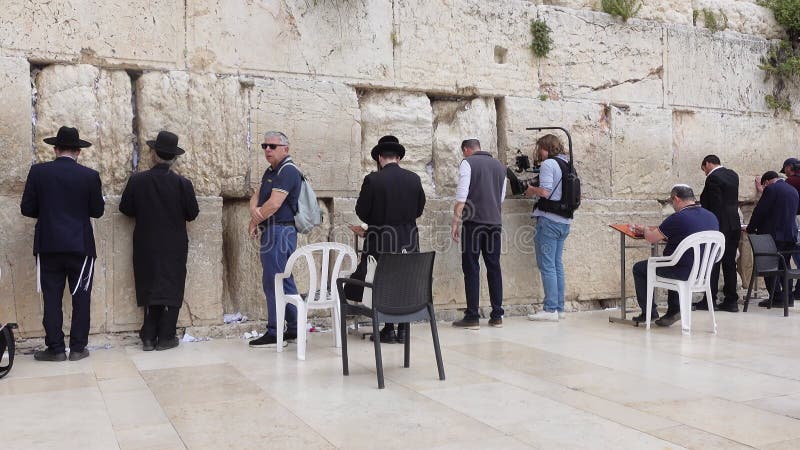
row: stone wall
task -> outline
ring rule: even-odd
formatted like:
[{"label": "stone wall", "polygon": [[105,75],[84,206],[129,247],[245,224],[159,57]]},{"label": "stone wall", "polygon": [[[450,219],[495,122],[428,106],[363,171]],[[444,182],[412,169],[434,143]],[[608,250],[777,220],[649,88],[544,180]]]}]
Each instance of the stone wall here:
[{"label": "stone wall", "polygon": [[[19,322],[23,336],[41,335],[41,304],[36,291],[31,245],[33,221],[19,216],[18,203],[30,164],[52,158],[52,149],[41,141],[63,124],[76,126],[94,145],[81,153],[81,162],[100,171],[108,201],[106,215],[95,222],[99,253],[92,302],[93,333],[136,329],[141,313],[135,306],[130,259],[132,222],[116,212],[118,197],[130,173],[151,167],[151,152],[146,143],[164,128],[177,133],[186,152],[174,169],[192,179],[202,200],[200,218],[190,225],[190,266],[182,325],[220,324],[222,313],[240,311],[260,320],[266,317],[257,245],[247,237],[247,201],[267,165],[259,145],[265,131],[277,129],[289,134],[292,156],[316,189],[326,213],[325,224],[299,243],[333,240],[355,244],[347,225],[359,222],[353,210],[362,178],[375,167],[368,153],[382,135],[395,134],[408,149],[403,165],[420,175],[429,200],[420,224],[423,249],[437,251],[433,294],[440,310],[465,307],[459,253],[448,236],[462,139],[476,137],[505,164],[519,152],[530,155],[539,134],[525,127],[555,125],[569,128],[585,197],[566,244],[567,298],[573,308],[589,308],[619,295],[618,235],[607,226],[614,222],[658,222],[666,215],[663,202],[671,185],[680,181],[702,189],[701,157],[713,152],[741,175],[740,199],[747,210],[755,198],[751,178],[777,166],[798,147],[799,108],[775,115],[763,101],[774,86],[757,67],[771,40],[783,36],[770,11],[746,0],[660,0],[646,3],[639,16],[625,23],[600,11],[599,0],[391,0],[250,2],[215,0],[85,3],[19,1],[0,10],[0,194],[0,265],[1,319]],[[508,198],[504,206],[504,295],[507,305],[538,305],[543,295],[533,250],[529,200]],[[546,58],[535,58],[530,50],[530,21],[539,18],[551,27],[554,47]],[[703,9],[728,16],[728,30],[713,33],[703,24]],[[647,252],[631,251],[627,269]],[[302,288],[306,268],[298,268],[298,282]]]}]

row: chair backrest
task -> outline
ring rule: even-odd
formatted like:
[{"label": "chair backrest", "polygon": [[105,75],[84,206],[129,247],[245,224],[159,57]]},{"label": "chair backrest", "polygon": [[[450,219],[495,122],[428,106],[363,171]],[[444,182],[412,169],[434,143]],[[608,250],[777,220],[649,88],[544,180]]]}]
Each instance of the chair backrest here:
[{"label": "chair backrest", "polygon": [[671,256],[678,260],[686,251],[693,251],[693,265],[689,275],[688,282],[693,288],[699,288],[705,286],[710,282],[711,272],[715,263],[721,260],[724,250],[725,239],[723,234],[718,231],[702,231],[690,235],[681,242]]},{"label": "chair backrest", "polygon": [[373,282],[372,303],[373,309],[386,314],[393,314],[397,315],[410,314],[424,309],[428,303],[432,303],[432,275],[435,256],[435,252],[415,253],[384,253],[380,255]]},{"label": "chair backrest", "polygon": [[[771,235],[765,234],[748,234],[748,238],[754,255],[758,253],[772,253],[777,254],[778,251],[774,240]],[[779,269],[779,256],[754,256],[753,261],[755,271],[757,272],[775,271]]]},{"label": "chair backrest", "polygon": [[[301,258],[305,260],[308,268],[309,284],[309,294],[306,301],[310,303],[317,301],[331,301],[327,294],[333,295],[333,300],[338,301],[338,293],[334,286],[336,278],[353,272],[356,268],[357,260],[355,250],[350,246],[335,242],[323,242],[302,246],[292,253],[287,261],[285,273],[292,271],[297,261]],[[345,258],[350,260],[349,268],[344,266]]]}]

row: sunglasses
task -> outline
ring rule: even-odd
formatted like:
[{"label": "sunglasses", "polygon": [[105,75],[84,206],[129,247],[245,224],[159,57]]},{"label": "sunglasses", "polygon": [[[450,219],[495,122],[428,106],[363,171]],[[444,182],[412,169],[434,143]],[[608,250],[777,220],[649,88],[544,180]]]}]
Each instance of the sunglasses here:
[{"label": "sunglasses", "polygon": [[278,144],[272,144],[262,143],[261,146],[261,148],[265,150],[268,148],[274,150],[278,147],[281,147],[286,146],[288,145]]}]

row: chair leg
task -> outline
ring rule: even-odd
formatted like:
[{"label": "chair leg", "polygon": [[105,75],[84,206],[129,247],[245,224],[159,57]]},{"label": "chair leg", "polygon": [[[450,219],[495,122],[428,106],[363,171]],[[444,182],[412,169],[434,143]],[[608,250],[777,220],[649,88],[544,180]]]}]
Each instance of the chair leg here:
[{"label": "chair leg", "polygon": [[788,274],[784,274],[783,289],[784,314],[784,317],[788,317],[788,313],[789,291],[789,279]]},{"label": "chair leg", "polygon": [[376,362],[376,369],[377,373],[378,385],[379,389],[383,389],[385,387],[382,360],[380,342],[380,335],[378,321],[377,323],[377,319],[373,314],[372,320],[373,328],[373,332],[374,340],[373,338],[375,356]]},{"label": "chair leg", "polygon": [[[332,319],[334,324],[339,324],[340,320],[341,312],[341,308],[339,302],[336,302],[332,310]],[[333,330],[334,338],[334,346],[337,348],[341,348],[342,342],[343,337],[337,331],[334,326]]]},{"label": "chair leg", "polygon": [[[714,308],[709,305],[709,311],[711,316],[712,326],[712,333],[716,334],[717,332],[717,324],[715,319],[715,315]],[[712,298],[711,295],[710,285],[706,290],[706,295],[708,299]]]},{"label": "chair leg", "polygon": [[440,346],[436,321],[433,309],[433,306],[429,303],[428,308],[430,319],[429,319],[434,347],[439,377],[440,380],[445,380],[445,374]]},{"label": "chair leg", "polygon": [[285,300],[282,295],[276,295],[276,301],[275,299],[276,307],[276,348],[277,352],[283,352],[284,329],[283,329],[285,321],[285,310],[287,302]]},{"label": "chair leg", "polygon": [[[347,330],[346,317],[344,314],[340,314],[340,333],[342,337],[341,341],[342,347],[342,359],[343,375],[348,377],[349,373],[348,361],[347,344]],[[344,311],[344,308],[341,308],[340,311]]]},{"label": "chair leg", "polygon": [[[297,310],[297,329],[296,333],[297,337],[297,359],[305,361],[306,355],[307,332],[306,327],[308,312],[307,306],[305,302],[301,301],[296,304]],[[280,343],[278,347],[281,347]]]},{"label": "chair leg", "polygon": [[778,287],[777,281],[778,283],[778,276],[774,276],[773,279],[772,286],[769,295],[769,302],[768,309],[771,309],[773,305],[775,292],[777,285]]},{"label": "chair leg", "polygon": [[410,323],[401,324],[405,327],[404,346],[404,367],[409,369],[410,365]]},{"label": "chair leg", "polygon": [[651,314],[653,305],[654,287],[653,283],[650,278],[648,273],[647,288],[647,294],[646,309],[645,313],[646,317],[646,329],[649,330],[651,325]]},{"label": "chair leg", "polygon": [[747,293],[745,299],[743,310],[743,312],[747,312],[750,300],[751,295],[756,277],[756,274],[754,269],[749,283],[749,284]]},{"label": "chair leg", "polygon": [[[692,298],[691,293],[688,288],[682,287],[678,290],[679,298],[679,303],[681,318],[681,323],[682,333],[687,335],[691,333],[692,318],[691,303]],[[713,306],[709,304],[709,309],[713,309]],[[709,294],[709,300],[711,297]]]}]

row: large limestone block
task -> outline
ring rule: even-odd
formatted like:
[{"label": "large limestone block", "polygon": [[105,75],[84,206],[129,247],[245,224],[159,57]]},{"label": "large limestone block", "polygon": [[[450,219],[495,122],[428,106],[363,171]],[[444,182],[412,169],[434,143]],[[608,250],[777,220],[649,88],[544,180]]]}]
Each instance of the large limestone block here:
[{"label": "large limestone block", "polygon": [[393,70],[393,6],[390,0],[315,2],[292,0],[277,2],[243,2],[239,0],[192,0],[187,3],[187,41],[188,63],[194,70],[206,70],[227,73],[251,72],[256,73],[269,72],[308,73],[370,79],[382,79],[391,77]]},{"label": "large limestone block", "polygon": [[[223,236],[225,271],[225,293],[224,312],[229,313],[241,312],[252,319],[266,320],[268,315],[265,296],[262,285],[262,267],[260,259],[260,241],[248,237],[249,206],[247,201],[231,201],[224,204],[223,211]],[[320,205],[323,211],[323,223],[308,234],[298,234],[297,248],[310,243],[330,241],[332,217],[326,203],[321,201]],[[302,261],[293,272],[299,292],[307,292],[309,284],[308,277],[308,266]]]},{"label": "large limestone block", "polygon": [[[200,197],[198,200],[200,211],[198,218],[187,226],[189,234],[189,248],[184,303],[180,313],[178,326],[214,325],[222,322],[223,261],[222,230],[222,198]],[[108,324],[109,331],[131,331],[141,327],[142,311],[136,303],[132,257],[133,253],[132,239],[135,220],[118,212],[119,197],[108,198],[106,206],[107,212],[102,221],[107,223],[109,231],[109,238],[102,243],[110,255],[106,260],[113,287],[113,297],[106,306],[109,315]]]},{"label": "large limestone block", "polygon": [[745,1],[717,0],[693,0],[693,9],[699,12],[696,21],[696,26],[704,26],[705,9],[713,13],[719,25],[723,25],[727,22],[727,29],[741,33],[755,35],[769,39],[778,39],[785,38],[785,33],[783,29],[777,22],[771,10],[759,5],[755,2]]},{"label": "large limestone block", "polygon": [[455,2],[444,0],[398,0],[395,4],[397,26],[395,55],[397,78],[405,84],[424,89],[437,89],[466,94],[477,91],[481,93],[511,93],[532,95],[537,93],[537,61],[529,47],[531,42],[530,23],[536,16],[535,6],[531,2],[520,0],[471,0]]},{"label": "large limestone block", "polygon": [[426,194],[430,196],[435,192],[433,173],[434,157],[432,144],[433,114],[430,100],[425,94],[394,91],[370,91],[359,97],[362,133],[360,160],[362,169],[359,174],[358,186],[360,186],[365,174],[376,169],[376,163],[371,157],[371,150],[377,143],[379,138],[385,135],[395,135],[407,151],[400,165],[420,175]]},{"label": "large limestone block", "polygon": [[[635,18],[641,19],[682,24],[692,24],[692,0],[657,0],[642,2],[641,8]],[[560,6],[565,8],[598,11],[602,11],[601,0],[545,0],[541,3],[547,5]]]},{"label": "large limestone block", "polygon": [[740,200],[755,200],[755,192],[753,179],[768,170],[780,170],[779,166],[785,158],[796,154],[800,139],[798,135],[798,126],[794,121],[751,115],[739,115],[714,112],[688,112],[674,111],[673,116],[673,150],[674,160],[673,169],[676,179],[693,187],[699,196],[706,176],[700,169],[700,164],[704,156],[715,153],[725,166],[737,172],[740,178],[739,193]]},{"label": "large limestone block", "polygon": [[663,101],[663,29],[658,23],[633,19],[623,23],[606,14],[549,7],[540,7],[540,16],[552,30],[553,48],[546,58],[541,61],[539,80],[541,91],[552,99],[567,98],[591,99],[606,102],[622,102],[661,105]]},{"label": "large limestone block", "polygon": [[34,140],[38,162],[50,160],[54,157],[53,147],[43,142],[46,137],[55,136],[60,126],[75,126],[79,131],[81,138],[94,144],[81,151],[79,162],[100,172],[104,194],[120,194],[131,171],[133,158],[133,112],[131,106],[131,81],[126,72],[118,70],[104,70],[88,65],[55,65],[46,67],[36,75],[35,132]]},{"label": "large limestone block", "polygon": [[[569,130],[572,136],[575,165],[582,182],[582,193],[584,198],[598,199],[611,197],[612,161],[612,150],[611,127],[608,110],[604,105],[587,103],[544,101],[537,99],[514,97],[507,97],[504,102],[503,117],[498,117],[498,122],[502,125],[499,130],[499,139],[504,145],[500,150],[501,155],[505,154],[510,161],[518,150],[535,160],[533,153],[536,140],[545,134],[526,130],[525,127],[540,126],[561,126]],[[566,151],[568,142],[562,131],[552,131],[562,142]]]},{"label": "large limestone block", "polygon": [[721,33],[699,32],[693,28],[666,27],[665,74],[665,101],[667,105],[707,108],[746,112],[770,112],[764,100],[765,95],[772,93],[772,82],[764,80],[764,73],[758,67],[762,56],[766,53],[769,43],[764,39],[729,33]]},{"label": "large limestone block", "polygon": [[156,72],[145,73],[136,82],[138,116],[139,122],[139,171],[152,166],[152,151],[146,144],[146,140],[154,140],[160,130],[170,130],[179,136],[179,146],[186,150],[174,167],[176,172],[189,178],[193,183],[198,195],[234,197],[244,197],[248,195],[248,164],[250,157],[247,145],[247,127],[244,95],[238,78],[190,74],[186,72],[175,71],[166,73]]},{"label": "large limestone block", "polygon": [[[2,216],[0,230],[0,254],[5,255],[0,262],[1,271],[0,286],[5,294],[6,300],[0,302],[0,319],[4,322],[18,322],[21,337],[34,337],[43,336],[41,295],[36,290],[36,260],[32,253],[35,219],[25,218],[18,213],[20,196],[0,196],[0,210],[11,212]],[[110,288],[108,276],[108,254],[105,244],[108,240],[109,230],[102,220],[92,219],[97,247],[98,258],[95,263],[90,313],[92,318],[90,333],[106,332],[106,305]],[[63,295],[64,332],[69,333],[71,315],[71,303],[68,287]]]},{"label": "large limestone block", "polygon": [[361,115],[355,90],[341,83],[292,79],[258,79],[250,94],[250,126],[253,150],[250,163],[251,171],[251,182],[257,184],[268,165],[264,153],[260,148],[264,133],[268,131],[282,131],[289,137],[290,153],[298,167],[311,182],[316,191],[355,191],[360,184],[361,132]]},{"label": "large limestone block", "polygon": [[642,107],[621,108],[609,107],[613,156],[612,175],[612,191],[614,197],[659,199],[665,197],[671,187],[677,180],[673,173],[672,124],[672,111],[666,109]]},{"label": "large limestone block", "polygon": [[[618,232],[608,226],[614,223],[642,223],[650,225],[657,225],[662,221],[660,204],[653,200],[594,200],[583,202],[576,214],[566,241],[563,259],[564,263],[566,284],[566,299],[571,300],[612,299],[620,298],[620,237]],[[642,249],[627,249],[626,254],[626,296],[635,295],[631,270],[633,263],[651,256],[648,248]],[[628,244],[634,244],[628,238]]]},{"label": "large limestone block", "polygon": [[432,102],[434,118],[433,134],[434,177],[436,188],[436,194],[440,196],[454,196],[458,181],[458,167],[463,157],[460,146],[462,141],[469,138],[476,138],[480,140],[482,150],[487,151],[497,158],[497,120],[494,98],[477,98],[472,100],[450,101],[445,100]]},{"label": "large limestone block", "polygon": [[145,2],[131,2],[123,0],[109,0],[101,2],[57,0],[48,2],[32,1],[5,2],[0,10],[0,48],[10,50],[21,51],[37,60],[75,61],[79,59],[101,65],[120,63],[148,66],[174,67],[182,64],[184,52],[184,3],[170,0],[156,0]]},{"label": "large limestone block", "polygon": [[2,161],[2,170],[0,170],[0,192],[7,194],[22,193],[27,173],[33,158],[31,147],[31,89],[29,64],[25,59],[0,57],[0,161]]}]

